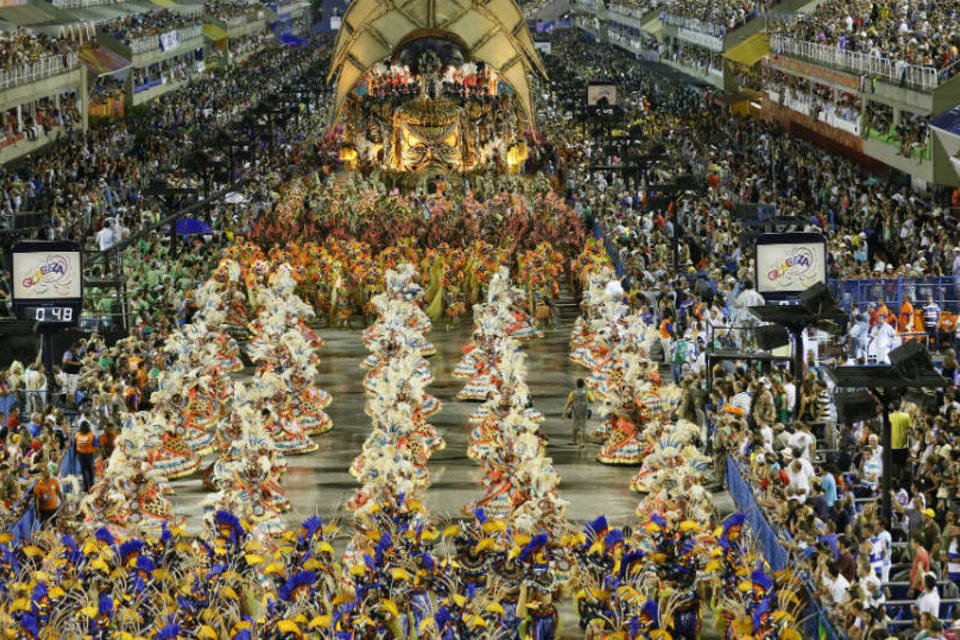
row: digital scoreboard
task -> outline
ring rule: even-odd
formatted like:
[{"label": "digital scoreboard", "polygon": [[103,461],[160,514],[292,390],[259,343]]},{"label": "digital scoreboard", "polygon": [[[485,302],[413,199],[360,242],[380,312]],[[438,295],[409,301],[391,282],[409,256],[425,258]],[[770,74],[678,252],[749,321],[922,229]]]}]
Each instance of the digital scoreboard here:
[{"label": "digital scoreboard", "polygon": [[11,250],[12,308],[17,317],[23,320],[33,321],[45,326],[78,326],[82,307],[82,248],[77,242],[20,241]]},{"label": "digital scoreboard", "polygon": [[825,237],[818,233],[799,232],[795,233],[766,233],[756,237],[756,290],[766,298],[778,298],[793,297],[817,283],[826,283],[827,267],[826,263],[827,253]]}]

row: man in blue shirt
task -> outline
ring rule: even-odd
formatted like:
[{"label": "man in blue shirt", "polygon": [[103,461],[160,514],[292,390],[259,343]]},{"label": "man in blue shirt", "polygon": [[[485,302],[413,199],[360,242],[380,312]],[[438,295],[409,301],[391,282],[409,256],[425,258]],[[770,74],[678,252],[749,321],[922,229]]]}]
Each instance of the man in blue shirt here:
[{"label": "man in blue shirt", "polygon": [[832,508],[834,504],[838,499],[836,479],[833,473],[833,467],[831,465],[826,467],[821,479],[821,485],[828,508]]},{"label": "man in blue shirt", "polygon": [[42,429],[40,422],[41,418],[40,414],[36,413],[32,413],[30,417],[30,421],[25,425],[27,429],[33,438],[37,438],[40,436]]}]

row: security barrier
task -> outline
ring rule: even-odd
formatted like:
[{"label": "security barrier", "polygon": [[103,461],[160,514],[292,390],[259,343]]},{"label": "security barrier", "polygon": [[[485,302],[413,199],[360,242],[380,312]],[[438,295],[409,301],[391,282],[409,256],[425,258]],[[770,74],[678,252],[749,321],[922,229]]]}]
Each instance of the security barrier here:
[{"label": "security barrier", "polygon": [[[737,506],[738,511],[744,514],[755,539],[758,549],[774,571],[784,570],[789,564],[789,555],[785,548],[780,544],[777,530],[768,522],[761,508],[756,501],[748,481],[744,478],[739,465],[734,459],[727,457],[726,481],[727,487]],[[806,585],[807,603],[801,620],[805,637],[823,640],[838,640],[842,637],[838,635],[827,617],[826,611],[820,606],[814,595],[815,590],[807,578]]]}]

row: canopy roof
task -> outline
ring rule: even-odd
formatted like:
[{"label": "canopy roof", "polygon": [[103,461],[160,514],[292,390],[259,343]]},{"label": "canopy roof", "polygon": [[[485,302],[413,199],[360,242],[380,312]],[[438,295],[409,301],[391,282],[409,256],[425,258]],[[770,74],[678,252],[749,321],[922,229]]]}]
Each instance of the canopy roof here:
[{"label": "canopy roof", "polygon": [[405,44],[422,37],[448,38],[461,46],[468,60],[487,63],[512,88],[525,115],[532,124],[533,106],[527,74],[537,72],[545,76],[545,71],[521,11],[513,0],[370,0],[354,0],[344,14],[328,80],[336,78],[335,117],[339,113],[347,96],[366,72],[374,65],[390,57]]}]

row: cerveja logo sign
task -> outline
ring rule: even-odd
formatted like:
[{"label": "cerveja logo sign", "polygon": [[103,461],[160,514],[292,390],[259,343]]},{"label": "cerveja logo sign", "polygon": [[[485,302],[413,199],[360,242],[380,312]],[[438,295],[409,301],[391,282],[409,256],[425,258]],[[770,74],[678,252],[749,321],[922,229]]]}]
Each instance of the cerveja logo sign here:
[{"label": "cerveja logo sign", "polygon": [[58,295],[63,296],[69,295],[71,287],[73,275],[70,258],[62,254],[50,254],[43,256],[37,256],[35,265],[30,268],[21,282],[24,290],[36,296],[44,296],[52,290]]},{"label": "cerveja logo sign", "polygon": [[816,277],[817,272],[814,268],[816,260],[815,254],[810,247],[798,246],[789,249],[779,264],[768,271],[766,276],[769,282],[776,283],[779,288],[795,284],[804,284],[809,280]]}]

